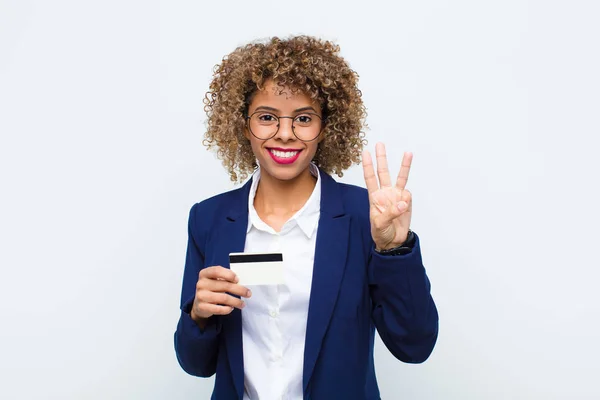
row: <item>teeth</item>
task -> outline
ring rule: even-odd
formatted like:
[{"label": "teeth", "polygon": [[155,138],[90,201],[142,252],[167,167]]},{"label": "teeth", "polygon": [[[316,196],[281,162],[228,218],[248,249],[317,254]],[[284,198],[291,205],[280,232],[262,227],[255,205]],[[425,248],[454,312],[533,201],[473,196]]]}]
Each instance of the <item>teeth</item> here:
[{"label": "teeth", "polygon": [[283,158],[289,158],[293,157],[298,154],[299,151],[286,151],[286,152],[275,150],[270,150],[271,153],[278,157]]}]

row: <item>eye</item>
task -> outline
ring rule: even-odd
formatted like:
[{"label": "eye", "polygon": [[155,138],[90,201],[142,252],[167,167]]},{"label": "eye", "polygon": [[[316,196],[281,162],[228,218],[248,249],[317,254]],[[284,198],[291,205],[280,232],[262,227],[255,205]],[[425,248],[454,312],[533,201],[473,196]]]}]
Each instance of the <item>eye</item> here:
[{"label": "eye", "polygon": [[311,124],[312,120],[312,117],[309,115],[304,114],[306,115],[300,115],[295,118],[295,121],[300,124],[303,125],[307,125]]},{"label": "eye", "polygon": [[279,120],[278,119],[275,115],[267,113],[262,113],[255,115],[255,117],[261,124],[270,124],[275,123]]},{"label": "eye", "polygon": [[275,117],[273,115],[269,114],[261,114],[260,116],[259,114],[259,119],[263,121],[270,121],[275,120]]}]

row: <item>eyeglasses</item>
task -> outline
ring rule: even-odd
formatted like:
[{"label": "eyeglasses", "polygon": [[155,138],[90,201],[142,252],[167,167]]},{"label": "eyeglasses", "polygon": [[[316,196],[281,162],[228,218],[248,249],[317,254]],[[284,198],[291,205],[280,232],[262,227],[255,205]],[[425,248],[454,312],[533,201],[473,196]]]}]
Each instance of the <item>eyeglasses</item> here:
[{"label": "eyeglasses", "polygon": [[280,119],[292,119],[292,132],[296,138],[304,142],[309,142],[317,139],[322,130],[323,119],[317,113],[303,113],[294,117],[288,116],[277,116],[272,113],[263,111],[258,111],[246,117],[248,128],[252,135],[261,140],[267,140],[273,137],[277,134],[280,127]]}]

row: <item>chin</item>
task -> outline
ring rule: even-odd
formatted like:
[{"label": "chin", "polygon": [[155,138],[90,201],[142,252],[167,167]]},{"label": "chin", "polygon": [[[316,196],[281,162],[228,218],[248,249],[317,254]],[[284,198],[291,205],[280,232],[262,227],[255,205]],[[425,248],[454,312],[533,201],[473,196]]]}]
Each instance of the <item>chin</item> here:
[{"label": "chin", "polygon": [[265,174],[265,173],[274,178],[281,181],[287,181],[294,180],[305,172],[309,167],[309,162],[299,159],[292,164],[277,164],[273,159],[259,160],[262,173]]},{"label": "chin", "polygon": [[308,166],[303,167],[297,166],[287,166],[283,167],[278,165],[269,165],[265,167],[262,166],[266,164],[261,164],[261,170],[276,179],[282,181],[288,181],[293,180],[302,174]]}]

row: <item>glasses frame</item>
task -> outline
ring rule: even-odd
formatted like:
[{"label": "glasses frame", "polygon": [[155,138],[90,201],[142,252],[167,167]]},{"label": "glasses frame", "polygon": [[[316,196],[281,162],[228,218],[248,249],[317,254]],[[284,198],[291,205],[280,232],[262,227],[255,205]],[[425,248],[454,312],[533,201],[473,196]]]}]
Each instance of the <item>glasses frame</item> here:
[{"label": "glasses frame", "polygon": [[[292,132],[295,137],[299,140],[303,142],[311,142],[319,138],[319,137],[323,131],[324,123],[326,119],[319,115],[315,113],[309,112],[303,112],[296,117],[288,116],[278,116],[272,113],[259,110],[245,117],[246,122],[246,126],[248,130],[253,136],[259,140],[265,141],[270,139],[276,136],[279,131],[280,127],[280,119],[292,119]],[[250,121],[253,116],[259,113],[267,113],[277,118],[277,129],[273,135],[267,138],[262,138],[253,133],[250,125]],[[307,140],[302,139],[298,137],[295,132],[295,124],[294,126],[295,119],[304,115],[309,115],[317,117],[320,121],[321,126],[317,135],[313,139]]]}]

